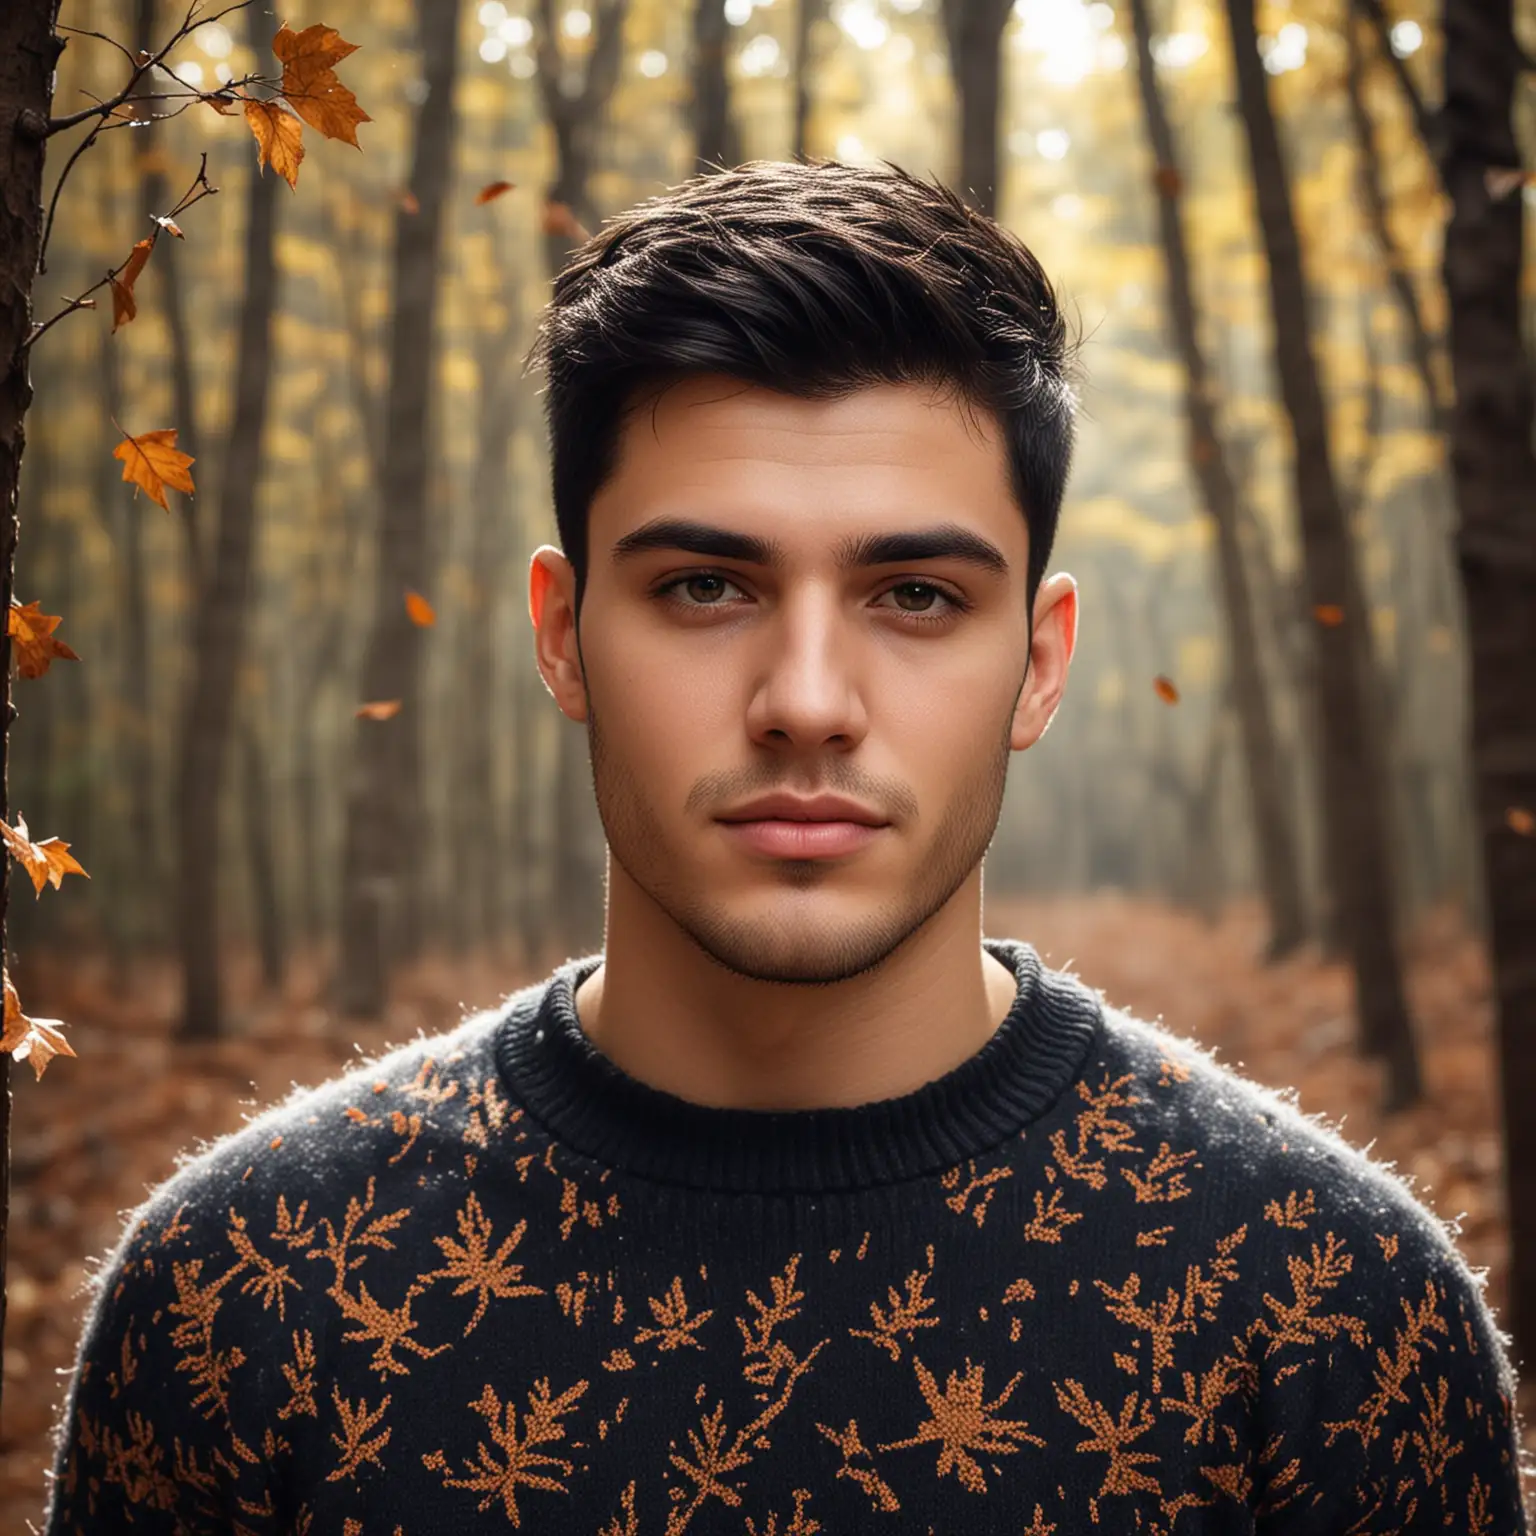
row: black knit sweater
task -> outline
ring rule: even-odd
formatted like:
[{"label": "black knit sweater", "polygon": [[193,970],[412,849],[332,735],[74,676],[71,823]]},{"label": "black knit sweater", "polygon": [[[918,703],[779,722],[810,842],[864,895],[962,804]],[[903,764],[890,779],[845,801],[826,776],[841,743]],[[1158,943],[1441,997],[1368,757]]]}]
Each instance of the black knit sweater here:
[{"label": "black knit sweater", "polygon": [[499,1008],[288,1101],[190,1161],[137,1213],[102,1279],[61,1430],[50,1533],[194,1532],[376,1536],[527,1530],[546,1536],[1074,1535],[1078,1533],[1523,1533],[1513,1372],[1491,1315],[1446,1230],[1393,1173],[1187,1041],[1115,1010],[1019,942],[985,941],[1020,983],[1008,1018],[973,1058],[913,1093],[869,1106],[782,1113],[697,1107],[627,1077],[583,1038],[572,994],[598,957],[572,962]]}]

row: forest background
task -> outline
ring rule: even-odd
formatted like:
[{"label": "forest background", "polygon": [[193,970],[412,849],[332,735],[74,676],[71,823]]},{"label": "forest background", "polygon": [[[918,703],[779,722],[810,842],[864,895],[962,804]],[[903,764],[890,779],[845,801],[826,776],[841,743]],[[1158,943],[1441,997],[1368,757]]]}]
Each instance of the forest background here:
[{"label": "forest background", "polygon": [[[201,172],[218,188],[157,243],[135,285],[132,323],[101,310],[65,316],[34,349],[14,601],[39,601],[74,654],[14,683],[8,802],[38,837],[58,835],[90,873],[37,896],[16,866],[6,953],[27,1013],[57,1015],[77,1056],[15,1086],[0,1482],[5,1529],[40,1510],[48,1432],[78,1329],[85,1277],[126,1211],[191,1146],[287,1089],[420,1028],[435,1031],[601,940],[601,845],[580,730],[562,719],[535,674],[525,602],[528,555],[554,536],[538,378],[521,367],[559,263],[602,220],[708,166],[813,154],[937,175],[1019,234],[1044,262],[1086,340],[1080,443],[1053,566],[1078,578],[1083,618],[1067,701],[1043,742],[1016,763],[987,871],[987,931],[1020,935],[1124,1005],[1192,1034],[1394,1162],[1459,1234],[1508,1327],[1511,1247],[1534,1256],[1536,1149],[1504,1140],[1502,1104],[1536,1078],[1501,1011],[1490,868],[1536,833],[1536,794],[1490,809],[1475,772],[1466,550],[1459,552],[1451,309],[1442,269],[1448,217],[1444,7],[1429,0],[1097,0],[305,0],[279,14],[258,2],[195,25],[127,104],[137,126],[103,134],[72,170],[33,299],[40,319],[117,267]],[[211,91],[269,65],[272,34],[324,22],[357,47],[342,70],[365,113],[356,150],[309,135],[293,189],[258,159],[245,117],[149,96]],[[125,46],[157,50],[185,15],[155,0],[64,0],[55,118],[122,90]],[[1286,295],[1253,78],[1277,121],[1311,326],[1275,320]],[[174,424],[198,489],[159,506],[126,481],[118,443]],[[1536,102],[1527,77],[1512,93],[1516,174],[1481,177],[1490,201],[1536,208]],[[1298,344],[1314,365],[1343,551],[1321,530]],[[1516,344],[1528,413],[1536,264],[1526,254]],[[1536,0],[1518,0],[1513,34],[1536,52]],[[1512,690],[1536,720],[1536,650]],[[76,140],[49,142],[49,191]],[[1319,601],[1329,568],[1358,600]],[[1536,1301],[1529,1257],[1515,1289]]]}]

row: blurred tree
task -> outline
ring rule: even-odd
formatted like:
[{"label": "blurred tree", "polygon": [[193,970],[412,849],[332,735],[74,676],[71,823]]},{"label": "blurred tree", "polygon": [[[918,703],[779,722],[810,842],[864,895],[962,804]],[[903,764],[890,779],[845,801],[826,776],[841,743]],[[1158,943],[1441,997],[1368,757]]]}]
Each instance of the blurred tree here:
[{"label": "blurred tree", "polygon": [[1313,616],[1325,831],[1331,887],[1355,975],[1361,1047],[1385,1061],[1385,1109],[1398,1110],[1417,1100],[1421,1091],[1417,1052],[1403,984],[1389,835],[1387,765],[1374,703],[1374,663],[1369,616],[1343,501],[1334,470],[1327,409],[1312,348],[1311,307],[1290,190],[1257,37],[1252,0],[1227,0],[1236,83],[1267,261],[1275,356],[1283,403],[1294,433],[1292,469],[1308,604]]},{"label": "blurred tree", "polygon": [[435,324],[440,295],[441,236],[457,122],[454,97],[458,71],[460,0],[416,0],[424,93],[417,116],[408,190],[396,209],[387,398],[385,402],[372,626],[363,664],[363,701],[400,700],[400,711],[391,720],[357,720],[344,833],[340,964],[336,982],[337,1002],[350,1015],[377,1016],[385,1005],[389,963],[411,956],[420,940],[419,903],[422,802],[421,634],[406,607],[406,592],[432,586],[427,565],[427,512],[430,449],[429,414],[435,375]]},{"label": "blurred tree", "polygon": [[818,22],[825,16],[827,0],[796,0],[795,11],[794,53],[792,62],[793,90],[791,141],[791,159],[805,159],[808,154],[808,131],[813,95],[814,33]]},{"label": "blurred tree", "polygon": [[996,212],[998,192],[998,143],[1001,108],[1003,54],[1001,40],[1014,0],[942,0],[944,25],[958,112],[959,157],[958,190],[977,211],[992,217]]},{"label": "blurred tree", "polygon": [[[542,99],[556,139],[556,166],[546,194],[545,257],[550,278],[557,277],[568,253],[597,222],[590,189],[593,149],[619,73],[628,0],[596,0],[590,52],[578,88],[568,90],[557,37],[554,0],[538,0],[537,61]],[[591,792],[590,762],[586,734],[558,720],[554,817],[555,829],[552,934],[539,935],[582,952],[597,948],[603,932],[602,830]]]},{"label": "blurred tree", "polygon": [[1382,159],[1365,98],[1366,57],[1364,37],[1376,38],[1366,22],[1350,14],[1345,17],[1347,60],[1345,75],[1346,98],[1360,162],[1359,177],[1360,203],[1367,216],[1370,230],[1384,260],[1389,285],[1408,329],[1412,362],[1419,376],[1434,425],[1441,433],[1448,433],[1450,423],[1436,375],[1437,339],[1431,336],[1413,279],[1391,226],[1389,204],[1385,189]]},{"label": "blurred tree", "polygon": [[[1155,70],[1149,0],[1130,0],[1138,82],[1148,138],[1153,154],[1160,233],[1168,283],[1169,321],[1184,372],[1184,399],[1191,469],[1215,533],[1217,584],[1226,625],[1231,671],[1231,695],[1237,711],[1261,881],[1270,911],[1269,956],[1276,959],[1294,950],[1306,937],[1306,919],[1294,831],[1277,751],[1269,686],[1262,664],[1253,602],[1240,539],[1236,487],[1217,425],[1216,390],[1202,347],[1181,209],[1183,175]],[[1214,785],[1220,756],[1213,750],[1203,781]]]},{"label": "blurred tree", "polygon": [[723,0],[695,0],[693,15],[693,41],[691,119],[696,171],[704,172],[717,166],[730,167],[742,161],[740,137],[732,111],[726,65],[727,23]]},{"label": "blurred tree", "polygon": [[[236,689],[246,637],[256,531],[257,492],[261,477],[272,373],[272,329],[279,282],[276,258],[278,174],[250,169],[246,202],[245,255],[238,339],[234,357],[234,405],[224,453],[212,550],[202,580],[191,583],[195,604],[190,672],[179,741],[176,802],[177,833],[176,936],[182,967],[181,1033],[184,1038],[209,1039],[223,1033],[223,982],[220,964],[221,837],[220,811],[235,722]],[[245,11],[249,44],[256,50],[268,43],[270,16],[255,3]]]},{"label": "blurred tree", "polygon": [[1470,654],[1472,766],[1489,916],[1489,940],[1497,1010],[1512,1260],[1510,1291],[1512,1326],[1528,1354],[1536,1344],[1536,1122],[1529,1109],[1536,1082],[1536,519],[1536,455],[1531,444],[1536,417],[1530,360],[1521,341],[1524,210],[1518,188],[1527,180],[1513,131],[1514,92],[1522,58],[1514,32],[1511,0],[1445,0],[1444,15],[1443,179],[1451,207],[1443,258],[1455,395],[1451,460],[1459,520],[1457,549],[1465,595]]}]

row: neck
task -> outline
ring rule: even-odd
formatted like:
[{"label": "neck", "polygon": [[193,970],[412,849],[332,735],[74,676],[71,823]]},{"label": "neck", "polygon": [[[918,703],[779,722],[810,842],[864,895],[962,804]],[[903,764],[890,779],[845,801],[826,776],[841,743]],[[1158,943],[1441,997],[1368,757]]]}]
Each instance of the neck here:
[{"label": "neck", "polygon": [[816,985],[764,982],[733,973],[711,959],[611,860],[604,962],[576,991],[576,1006],[583,1034],[608,1059],[638,1081],[697,1104],[728,1108],[793,1110],[860,1105],[909,1093],[944,1074],[980,1050],[1014,1003],[1014,976],[981,947],[981,875],[979,867],[943,908],[874,969],[843,981]]}]

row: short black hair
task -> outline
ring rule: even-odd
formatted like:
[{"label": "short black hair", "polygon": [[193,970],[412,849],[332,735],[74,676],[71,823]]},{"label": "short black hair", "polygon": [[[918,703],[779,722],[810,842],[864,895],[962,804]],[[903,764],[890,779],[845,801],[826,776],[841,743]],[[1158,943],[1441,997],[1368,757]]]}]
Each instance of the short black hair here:
[{"label": "short black hair", "polygon": [[1053,288],[1036,257],[1018,238],[939,183],[920,180],[889,161],[868,168],[820,158],[800,161],[750,161],[719,173],[701,173],[611,219],[566,259],[524,366],[543,365],[555,516],[562,548],[575,569],[578,612],[588,564],[588,517],[592,499],[616,468],[622,430],[639,399],[689,374],[718,373],[801,398],[833,398],[879,383],[927,383],[954,389],[969,406],[989,412],[1003,431],[1013,493],[1028,523],[1028,597],[1031,608],[1053,544],[1073,446],[1076,398],[1072,344]]}]

